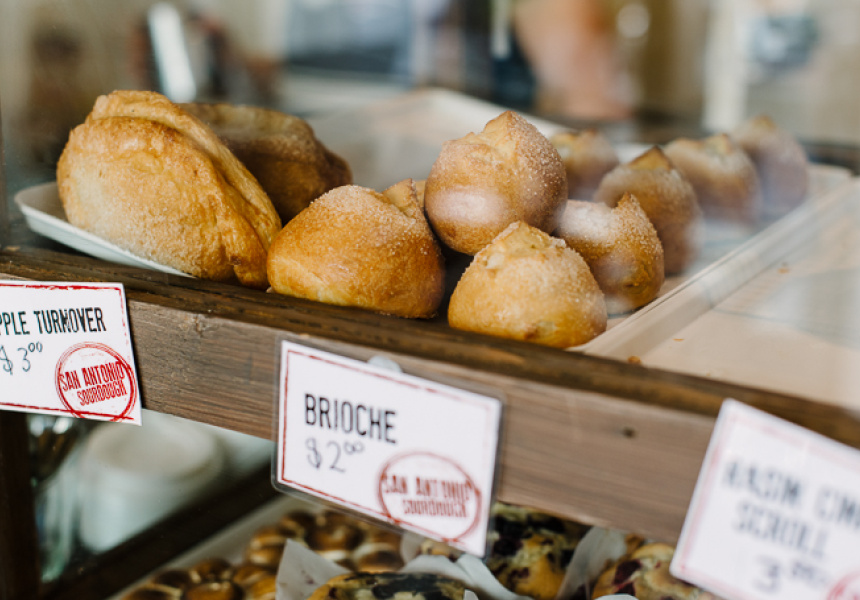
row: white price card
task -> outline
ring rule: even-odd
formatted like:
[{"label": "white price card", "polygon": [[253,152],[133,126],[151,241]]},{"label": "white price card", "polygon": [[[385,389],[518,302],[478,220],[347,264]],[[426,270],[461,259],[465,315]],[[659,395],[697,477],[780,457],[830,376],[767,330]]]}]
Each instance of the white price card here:
[{"label": "white price card", "polygon": [[672,574],[733,600],[860,600],[860,451],[730,399],[722,405],[671,567]]},{"label": "white price card", "polygon": [[133,355],[124,288],[120,283],[59,283],[0,281],[0,409],[140,424],[141,414],[139,387]]},{"label": "white price card", "polygon": [[487,523],[492,497],[501,413],[500,400],[284,341],[281,356],[277,482],[424,535],[441,540],[481,557],[485,552]]}]

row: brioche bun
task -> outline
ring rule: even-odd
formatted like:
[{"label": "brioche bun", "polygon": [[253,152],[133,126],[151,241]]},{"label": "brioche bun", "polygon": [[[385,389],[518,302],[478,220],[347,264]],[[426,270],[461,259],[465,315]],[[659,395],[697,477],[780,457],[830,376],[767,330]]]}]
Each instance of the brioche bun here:
[{"label": "brioche bun", "polygon": [[558,211],[567,194],[566,173],[558,153],[544,136],[521,116],[509,110],[487,123],[482,133],[471,133],[462,138],[445,143],[426,180],[424,199],[428,219],[442,242],[456,251],[474,255],[514,221],[522,221],[544,231],[552,231]]},{"label": "brioche bun", "polygon": [[607,137],[599,130],[591,128],[580,131],[562,131],[551,136],[550,141],[558,152],[566,170],[568,186],[568,199],[591,199],[604,176],[620,163],[618,155]]},{"label": "brioche bun", "polygon": [[761,198],[758,178],[755,167],[748,155],[726,134],[722,133],[699,140],[680,138],[672,141],[664,149],[665,154],[692,184],[701,207],[705,215],[729,221],[748,222],[756,220],[760,210]]},{"label": "brioche bun", "polygon": [[512,224],[476,255],[461,277],[451,297],[448,314],[449,324],[455,328],[558,347],[567,347],[583,344],[605,330],[607,317],[603,294],[583,258],[562,241],[520,221]]},{"label": "brioche bun", "polygon": [[809,165],[806,153],[795,137],[787,131],[781,128],[768,116],[760,115],[746,120],[731,132],[731,136],[735,141],[751,158],[755,166],[761,185],[766,214],[780,215],[795,207],[805,198],[809,183],[808,169]]},{"label": "brioche bun", "polygon": [[284,227],[273,243],[268,256],[268,275],[274,292],[338,305],[353,306],[404,317],[431,317],[436,313],[444,292],[444,265],[440,249],[418,205],[414,186],[411,180],[405,180],[381,193],[359,186],[342,186],[324,194]]},{"label": "brioche bun", "polygon": [[659,147],[654,146],[628,163],[619,165],[604,177],[594,197],[595,201],[614,207],[626,192],[634,196],[654,227],[663,247],[665,273],[669,275],[683,272],[699,255],[703,241],[702,213],[694,188],[687,178],[678,170]]},{"label": "brioche bun", "polygon": [[567,202],[555,235],[563,240],[584,258],[604,294],[608,314],[624,313],[645,305],[656,297],[664,281],[663,249],[656,231],[634,196],[625,193],[614,209],[604,204],[573,200]]}]

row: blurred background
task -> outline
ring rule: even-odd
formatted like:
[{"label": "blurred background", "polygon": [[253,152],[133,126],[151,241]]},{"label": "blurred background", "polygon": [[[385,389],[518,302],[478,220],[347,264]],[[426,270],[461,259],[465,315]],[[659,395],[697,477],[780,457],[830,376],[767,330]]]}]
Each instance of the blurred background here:
[{"label": "blurred background", "polygon": [[265,105],[303,116],[346,109],[419,87],[436,86],[455,90],[530,113],[562,121],[604,123],[619,136],[635,137],[635,124],[679,123],[711,130],[727,129],[749,114],[766,112],[802,139],[846,143],[860,140],[860,113],[855,106],[860,80],[850,76],[860,59],[860,3],[856,0],[485,0],[466,2],[443,0],[249,0],[240,4],[223,0],[189,0],[169,2],[150,0],[0,0],[0,95],[11,192],[29,182],[49,177],[71,127],[83,120],[97,95],[119,88],[156,89],[176,100],[224,100]]}]

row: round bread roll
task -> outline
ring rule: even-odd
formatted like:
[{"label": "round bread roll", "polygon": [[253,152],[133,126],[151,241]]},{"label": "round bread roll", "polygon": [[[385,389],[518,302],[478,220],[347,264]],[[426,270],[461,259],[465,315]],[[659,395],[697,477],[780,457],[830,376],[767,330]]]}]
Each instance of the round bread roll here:
[{"label": "round bread roll", "polygon": [[628,163],[618,166],[603,178],[594,197],[595,201],[614,207],[626,192],[634,196],[654,227],[663,247],[665,273],[669,275],[681,273],[695,261],[701,250],[703,238],[703,227],[702,214],[694,188],[687,178],[676,168],[659,147],[654,146]]},{"label": "round bread roll", "polygon": [[750,157],[755,165],[762,189],[766,215],[780,215],[795,207],[805,198],[809,183],[808,178],[808,158],[802,146],[792,134],[781,128],[767,115],[760,115],[746,120],[731,132],[731,136],[736,142]]},{"label": "round bread roll", "polygon": [[602,292],[583,258],[562,241],[522,222],[512,224],[476,255],[461,277],[451,297],[448,314],[449,324],[454,328],[560,347],[582,345],[606,329],[607,313]]},{"label": "round bread roll", "polygon": [[593,589],[592,599],[615,594],[627,594],[641,600],[719,600],[716,596],[697,587],[677,579],[669,571],[674,552],[674,547],[661,543],[651,543],[640,547],[627,557],[623,558],[601,574]]},{"label": "round bread roll", "polygon": [[136,255],[201,278],[238,282],[255,288],[266,288],[266,251],[282,224],[273,205],[254,177],[205,124],[158,93],[122,91],[99,97],[85,123],[73,129],[57,166],[58,191],[69,222]]},{"label": "round bread roll", "polygon": [[664,255],[662,245],[655,229],[635,197],[625,193],[615,208],[610,208],[604,204],[584,201],[568,200],[554,236],[563,240],[584,258],[603,292],[608,314],[625,313],[645,305],[656,297],[664,281]]},{"label": "round bread roll", "polygon": [[352,183],[352,173],[346,161],[326,148],[316,137],[310,125],[301,118],[266,108],[220,103],[216,104],[190,103],[181,106],[211,127],[255,177],[269,196],[283,223],[288,222],[317,198],[331,189]]},{"label": "round bread roll", "polygon": [[680,138],[669,143],[664,150],[665,154],[692,184],[701,207],[706,215],[725,220],[745,222],[753,221],[759,214],[761,197],[758,178],[755,167],[748,155],[726,134],[722,133],[699,140]]},{"label": "round bread roll", "polygon": [[426,180],[424,200],[428,219],[442,242],[457,252],[474,255],[513,222],[521,221],[547,232],[554,228],[558,210],[568,194],[565,170],[557,151],[537,129],[516,113],[508,110],[489,122],[481,133],[471,133],[462,138],[445,143]]},{"label": "round bread roll", "polygon": [[273,243],[268,255],[268,275],[274,292],[338,305],[355,306],[402,317],[425,318],[436,314],[444,293],[444,266],[441,251],[419,207],[411,180],[406,180],[380,193],[358,186],[343,186],[326,193],[286,225]]},{"label": "round bread roll", "polygon": [[307,600],[366,600],[370,598],[378,600],[462,600],[466,587],[458,581],[439,575],[423,573],[383,572],[381,573],[349,573],[334,577],[311,594]]},{"label": "round bread roll", "polygon": [[594,128],[589,128],[581,131],[562,131],[551,136],[550,141],[558,152],[566,170],[568,186],[568,199],[591,199],[606,174],[619,165],[618,155],[607,137],[600,131]]}]

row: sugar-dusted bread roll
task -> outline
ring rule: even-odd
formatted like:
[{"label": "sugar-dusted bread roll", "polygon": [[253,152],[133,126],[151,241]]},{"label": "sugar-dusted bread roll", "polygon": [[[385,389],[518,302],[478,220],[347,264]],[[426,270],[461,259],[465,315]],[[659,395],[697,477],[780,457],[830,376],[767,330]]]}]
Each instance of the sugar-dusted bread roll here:
[{"label": "sugar-dusted bread roll", "polygon": [[567,202],[558,227],[554,235],[562,239],[585,259],[604,294],[608,314],[620,314],[643,306],[656,297],[664,281],[664,254],[657,232],[633,195],[625,194],[613,209],[601,203],[573,200]]},{"label": "sugar-dusted bread roll", "polygon": [[415,188],[411,180],[404,180],[381,193],[359,186],[342,186],[324,194],[285,226],[271,246],[268,258],[268,275],[273,290],[279,293],[337,305],[356,306],[387,314],[416,318],[434,316],[442,299],[444,287],[444,266],[441,251],[418,204]]},{"label": "sugar-dusted bread roll", "polygon": [[181,106],[210,126],[256,178],[271,199],[282,221],[286,223],[317,198],[330,189],[352,183],[352,173],[346,161],[326,148],[316,137],[310,125],[301,118],[270,109],[243,105],[190,103]]},{"label": "sugar-dusted bread roll", "polygon": [[808,160],[805,150],[793,135],[780,127],[767,115],[759,115],[745,120],[731,132],[731,136],[736,142],[751,158],[756,168],[764,198],[765,210],[767,214],[779,215],[796,206],[804,199],[809,185]]},{"label": "sugar-dusted bread roll", "polygon": [[558,347],[568,347],[583,344],[604,331],[607,323],[607,312],[602,292],[583,258],[562,241],[520,221],[512,224],[476,255],[459,280],[450,300],[448,316],[449,324],[455,328]]},{"label": "sugar-dusted bread roll", "polygon": [[664,149],[665,154],[692,184],[701,207],[706,215],[730,221],[747,222],[755,220],[759,215],[761,207],[761,196],[759,182],[755,167],[748,155],[725,132],[702,139],[679,138],[669,143]]},{"label": "sugar-dusted bread roll", "polygon": [[694,188],[687,178],[680,172],[659,147],[654,146],[628,163],[620,165],[604,176],[593,199],[613,208],[626,192],[634,196],[654,227],[663,247],[665,272],[669,275],[683,272],[699,255],[703,241],[703,230],[702,213]]},{"label": "sugar-dusted bread roll", "polygon": [[568,199],[591,199],[604,176],[620,163],[618,155],[607,137],[594,127],[579,131],[572,130],[559,132],[550,137],[550,141],[557,150],[565,167],[568,184]]},{"label": "sugar-dusted bread roll", "polygon": [[532,125],[515,112],[508,111],[488,122],[481,133],[470,133],[462,138],[445,143],[428,176],[425,189],[425,208],[431,224],[443,243],[456,251],[474,255],[514,221],[521,221],[547,232],[554,228],[558,211],[567,194],[566,173],[558,153],[549,141]]},{"label": "sugar-dusted bread roll", "polygon": [[266,288],[266,251],[282,225],[276,210],[258,182],[207,126],[160,94],[149,92],[122,91],[99,97],[85,123],[74,129],[59,161],[57,175],[60,197],[69,222],[135,254],[199,277],[223,281],[237,280],[248,286]]}]

